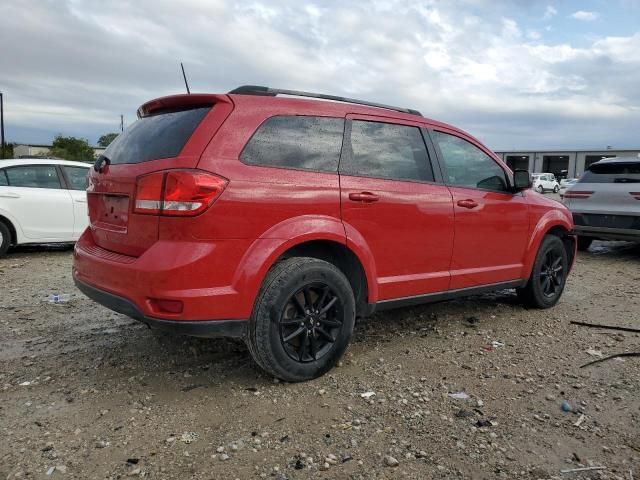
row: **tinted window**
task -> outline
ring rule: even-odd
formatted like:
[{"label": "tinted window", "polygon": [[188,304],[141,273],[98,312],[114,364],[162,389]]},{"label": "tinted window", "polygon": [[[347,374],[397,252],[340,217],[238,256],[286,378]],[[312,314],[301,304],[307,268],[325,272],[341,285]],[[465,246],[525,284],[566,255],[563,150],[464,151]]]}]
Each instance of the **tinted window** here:
[{"label": "tinted window", "polygon": [[419,128],[415,127],[368,121],[353,121],[351,132],[351,152],[344,160],[340,168],[342,174],[405,180],[430,181],[434,180],[425,144]]},{"label": "tinted window", "polygon": [[106,150],[103,155],[109,159],[112,164],[129,164],[140,163],[156,159],[176,157],[182,149],[198,125],[209,111],[211,107],[204,107],[186,110],[169,112],[163,112],[139,119],[129,127],[112,142]]},{"label": "tinted window", "polygon": [[440,132],[434,131],[434,140],[440,149],[447,172],[447,180],[450,185],[499,191],[508,191],[504,170],[490,157],[476,146],[458,137]]},{"label": "tinted window", "polygon": [[579,179],[577,183],[640,183],[640,162],[621,163],[614,163],[592,164]]},{"label": "tinted window", "polygon": [[5,171],[4,170],[0,170],[0,186],[7,186],[8,184],[8,182]]},{"label": "tinted window", "polygon": [[308,169],[318,171],[336,172],[340,155],[345,120],[336,118],[305,116],[276,116],[270,118],[261,125],[245,147],[241,155],[241,161],[247,164],[276,167]]},{"label": "tinted window", "polygon": [[86,190],[88,183],[88,177],[87,177],[89,170],[88,168],[78,167],[74,167],[64,166],[63,168],[69,181],[72,190]]},{"label": "tinted window", "polygon": [[56,168],[52,165],[28,165],[24,166],[11,167],[6,169],[9,186],[20,187],[44,188],[53,189],[60,189],[61,185]]}]

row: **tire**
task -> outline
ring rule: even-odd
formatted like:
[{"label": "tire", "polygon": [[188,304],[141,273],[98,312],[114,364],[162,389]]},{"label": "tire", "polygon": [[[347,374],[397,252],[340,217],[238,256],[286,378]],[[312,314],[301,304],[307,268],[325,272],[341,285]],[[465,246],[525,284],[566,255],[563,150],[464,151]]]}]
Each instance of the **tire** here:
[{"label": "tire", "polygon": [[568,269],[568,257],[562,240],[555,235],[547,235],[542,241],[534,263],[531,275],[525,287],[517,290],[518,296],[523,303],[531,307],[544,309],[552,307],[559,301],[565,286]]},{"label": "tire", "polygon": [[536,187],[536,191],[539,193],[543,193],[544,191],[544,189],[542,185],[539,185]]},{"label": "tire", "polygon": [[8,249],[11,243],[11,232],[7,226],[4,222],[0,221],[0,257],[4,256]]},{"label": "tire", "polygon": [[554,187],[553,192],[556,193],[558,193],[560,189],[558,185],[557,185],[555,186]]},{"label": "tire", "polygon": [[250,321],[247,342],[250,353],[258,365],[269,374],[288,382],[299,382],[319,377],[334,367],[347,349],[355,323],[355,299],[350,283],[343,273],[332,264],[319,259],[304,257],[293,257],[276,264],[267,275],[256,300]]},{"label": "tire", "polygon": [[587,251],[594,239],[591,237],[578,236],[578,242],[577,247],[579,251]]}]

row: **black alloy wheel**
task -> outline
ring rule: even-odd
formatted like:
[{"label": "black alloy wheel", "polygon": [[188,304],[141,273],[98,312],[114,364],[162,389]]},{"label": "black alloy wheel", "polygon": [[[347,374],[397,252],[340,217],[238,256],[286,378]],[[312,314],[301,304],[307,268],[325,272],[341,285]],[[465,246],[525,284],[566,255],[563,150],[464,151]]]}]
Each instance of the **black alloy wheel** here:
[{"label": "black alloy wheel", "polygon": [[548,298],[554,298],[559,292],[560,287],[563,286],[565,274],[563,264],[563,258],[562,254],[553,249],[546,252],[539,276],[540,287],[544,295]]},{"label": "black alloy wheel", "polygon": [[335,343],[343,324],[343,318],[341,318],[342,307],[338,296],[332,291],[331,287],[323,283],[317,282],[305,286],[292,295],[283,310],[280,320],[280,337],[284,349],[291,358],[299,362],[311,362],[320,359],[327,354]]}]

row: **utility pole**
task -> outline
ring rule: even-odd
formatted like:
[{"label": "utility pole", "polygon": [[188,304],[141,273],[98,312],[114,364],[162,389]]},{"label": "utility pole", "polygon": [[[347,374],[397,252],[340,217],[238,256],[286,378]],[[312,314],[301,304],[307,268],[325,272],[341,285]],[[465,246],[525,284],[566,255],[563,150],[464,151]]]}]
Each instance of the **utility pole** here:
[{"label": "utility pole", "polygon": [[123,114],[121,114],[120,117],[120,126],[121,132],[123,132],[123,128],[124,124],[123,119]]},{"label": "utility pole", "polygon": [[0,158],[4,160],[5,158],[5,144],[4,127],[4,123],[3,100],[3,94],[4,93],[0,92]]}]

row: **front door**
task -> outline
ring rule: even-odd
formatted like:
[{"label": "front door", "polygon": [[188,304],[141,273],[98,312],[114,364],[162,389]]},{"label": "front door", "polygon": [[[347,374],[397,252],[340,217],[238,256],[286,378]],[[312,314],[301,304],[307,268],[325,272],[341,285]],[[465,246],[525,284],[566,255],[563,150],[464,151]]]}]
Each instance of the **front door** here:
[{"label": "front door", "polygon": [[529,235],[529,220],[528,205],[523,194],[510,192],[507,174],[500,164],[470,139],[461,138],[456,132],[432,131],[434,143],[439,151],[445,179],[452,194],[455,213],[455,236],[451,266],[451,289],[453,290],[505,282],[522,278],[524,257]]},{"label": "front door", "polygon": [[420,126],[385,118],[362,116],[350,116],[345,131],[345,139],[340,163],[341,209],[348,241],[369,249],[375,262],[379,300],[406,297],[448,290],[449,268],[453,239],[453,209],[451,195],[446,186],[435,183],[434,172]]}]

